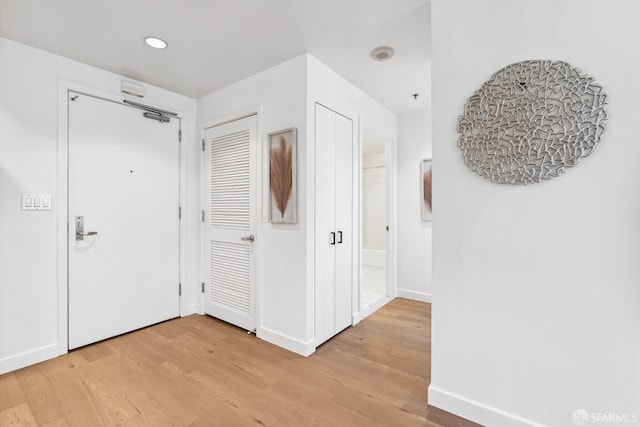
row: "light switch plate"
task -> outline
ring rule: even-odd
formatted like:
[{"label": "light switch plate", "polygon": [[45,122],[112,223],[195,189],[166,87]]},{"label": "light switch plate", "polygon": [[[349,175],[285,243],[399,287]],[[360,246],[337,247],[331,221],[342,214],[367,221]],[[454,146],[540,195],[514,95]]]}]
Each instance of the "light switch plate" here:
[{"label": "light switch plate", "polygon": [[43,194],[22,194],[22,210],[51,210],[51,195]]}]

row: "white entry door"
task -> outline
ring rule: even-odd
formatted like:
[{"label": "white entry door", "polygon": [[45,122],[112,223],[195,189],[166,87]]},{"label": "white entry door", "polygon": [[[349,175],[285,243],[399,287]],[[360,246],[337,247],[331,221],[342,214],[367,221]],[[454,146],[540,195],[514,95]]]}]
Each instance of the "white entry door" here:
[{"label": "white entry door", "polygon": [[257,138],[257,116],[248,117],[205,129],[204,136],[205,180],[205,281],[205,312],[208,314],[250,331],[256,328],[255,296],[256,292],[255,266],[256,262],[254,243],[256,230],[256,160]]},{"label": "white entry door", "polygon": [[[179,316],[179,120],[174,118],[168,123],[143,117],[143,110],[82,94],[69,92],[68,246],[69,350]],[[78,235],[81,227],[84,235]]]}]

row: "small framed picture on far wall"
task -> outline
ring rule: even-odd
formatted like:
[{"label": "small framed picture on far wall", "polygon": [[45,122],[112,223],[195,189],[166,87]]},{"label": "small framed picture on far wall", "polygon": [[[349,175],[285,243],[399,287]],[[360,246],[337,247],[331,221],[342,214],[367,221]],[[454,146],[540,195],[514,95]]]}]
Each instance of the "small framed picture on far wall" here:
[{"label": "small framed picture on far wall", "polygon": [[432,219],[432,159],[428,158],[429,159],[422,159],[420,167],[421,209],[421,219],[424,221],[431,221]]}]

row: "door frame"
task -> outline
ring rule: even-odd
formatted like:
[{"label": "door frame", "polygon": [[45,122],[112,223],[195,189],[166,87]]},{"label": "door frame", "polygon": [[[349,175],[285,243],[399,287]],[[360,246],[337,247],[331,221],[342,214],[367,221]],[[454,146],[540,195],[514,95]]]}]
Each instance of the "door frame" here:
[{"label": "door frame", "polygon": [[[58,127],[57,150],[57,181],[56,185],[57,199],[55,203],[57,230],[57,291],[58,298],[57,302],[58,312],[57,339],[58,355],[68,354],[68,233],[73,230],[68,223],[68,189],[69,179],[68,175],[69,163],[68,155],[69,149],[69,122],[68,95],[70,91],[82,93],[86,95],[112,102],[121,103],[124,99],[139,100],[61,80],[58,80]],[[179,316],[187,312],[186,301],[186,251],[187,243],[186,198],[187,188],[186,163],[187,155],[186,148],[188,143],[185,137],[185,128],[184,113],[168,106],[158,106],[158,108],[175,111],[180,122],[183,137],[179,147],[179,204],[182,208],[182,218],[179,224],[179,281],[182,285],[182,292],[179,296]]]},{"label": "door frame", "polygon": [[[268,206],[268,201],[262,201],[266,192],[263,188],[264,183],[263,172],[268,166],[263,165],[265,159],[263,155],[265,140],[263,136],[263,105],[257,105],[235,111],[231,113],[216,116],[212,119],[199,123],[199,144],[203,143],[206,129],[245,118],[254,115],[256,116],[256,201],[256,239],[253,244],[255,253],[255,326],[256,336],[261,337],[262,316],[261,301],[262,266],[261,262],[264,212],[262,206]],[[205,259],[206,251],[206,245],[204,221],[200,221],[200,243],[201,253],[200,262],[201,266],[200,273],[200,282],[205,285],[207,264]],[[205,174],[206,168],[204,152],[201,148],[200,153],[200,205],[203,213],[208,199],[205,193]],[[204,314],[204,305],[205,292],[201,292],[200,303],[201,310],[199,314]]]},{"label": "door frame", "polygon": [[[397,256],[397,198],[395,188],[397,177],[396,151],[397,145],[395,138],[382,132],[374,125],[359,117],[358,128],[357,151],[354,166],[357,170],[357,184],[356,188],[357,196],[353,198],[358,201],[355,217],[358,223],[358,238],[355,274],[357,278],[354,288],[354,301],[353,305],[354,313],[354,325],[365,318],[397,296],[397,276],[396,272]],[[365,132],[381,137],[385,142],[385,158],[387,189],[387,222],[390,228],[386,246],[386,290],[387,296],[378,304],[363,310],[361,306],[361,286],[360,282],[361,270],[362,233],[360,229],[363,222],[361,209],[362,203],[362,156],[363,140]]]}]

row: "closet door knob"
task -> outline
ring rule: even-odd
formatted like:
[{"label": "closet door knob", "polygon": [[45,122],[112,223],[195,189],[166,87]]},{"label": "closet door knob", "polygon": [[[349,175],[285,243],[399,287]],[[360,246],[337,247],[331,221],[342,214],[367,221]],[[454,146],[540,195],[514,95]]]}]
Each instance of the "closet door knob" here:
[{"label": "closet door knob", "polygon": [[338,239],[337,243],[340,244],[344,243],[343,242],[342,233],[342,231],[338,231],[337,233],[338,235]]},{"label": "closet door knob", "polygon": [[335,240],[336,234],[335,232],[330,232],[330,245],[335,245],[336,243],[336,238]]}]

